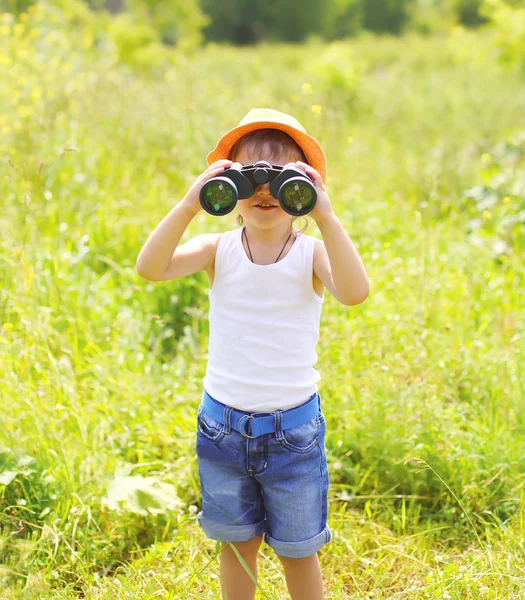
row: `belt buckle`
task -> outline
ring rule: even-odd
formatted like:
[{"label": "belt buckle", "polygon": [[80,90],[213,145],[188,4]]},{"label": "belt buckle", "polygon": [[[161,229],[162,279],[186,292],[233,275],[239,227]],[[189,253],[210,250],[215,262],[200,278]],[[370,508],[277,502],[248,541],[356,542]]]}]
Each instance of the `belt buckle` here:
[{"label": "belt buckle", "polygon": [[245,418],[249,419],[253,419],[256,418],[252,415],[243,415],[239,421],[239,425],[238,423],[240,433],[245,437],[252,439],[254,439],[258,436],[252,436],[247,434],[242,430],[241,423]]}]

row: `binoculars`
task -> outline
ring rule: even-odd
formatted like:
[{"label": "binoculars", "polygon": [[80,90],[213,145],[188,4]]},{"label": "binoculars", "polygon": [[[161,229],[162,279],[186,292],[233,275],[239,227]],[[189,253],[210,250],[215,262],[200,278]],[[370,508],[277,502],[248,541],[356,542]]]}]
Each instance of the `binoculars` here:
[{"label": "binoculars", "polygon": [[316,190],[310,179],[304,170],[291,161],[283,166],[272,164],[266,161],[259,161],[254,164],[243,166],[240,162],[235,162],[220,175],[209,179],[202,187],[200,191],[200,203],[204,210],[213,215],[221,216],[230,213],[235,207],[238,200],[249,198],[253,195],[256,187],[269,181],[271,195],[278,200],[282,209],[293,216],[301,216],[306,214],[314,208],[317,198]]}]

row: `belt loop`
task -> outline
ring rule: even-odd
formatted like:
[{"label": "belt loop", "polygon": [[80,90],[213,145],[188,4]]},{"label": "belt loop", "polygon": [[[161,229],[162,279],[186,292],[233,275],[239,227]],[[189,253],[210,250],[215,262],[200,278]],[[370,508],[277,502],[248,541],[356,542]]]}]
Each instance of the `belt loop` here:
[{"label": "belt loop", "polygon": [[282,411],[279,409],[272,413],[274,417],[274,429],[276,437],[277,440],[281,440],[283,438],[282,429]]},{"label": "belt loop", "polygon": [[231,414],[233,409],[229,406],[225,406],[224,411],[223,419],[224,421],[224,431],[226,434],[230,434],[231,430]]}]

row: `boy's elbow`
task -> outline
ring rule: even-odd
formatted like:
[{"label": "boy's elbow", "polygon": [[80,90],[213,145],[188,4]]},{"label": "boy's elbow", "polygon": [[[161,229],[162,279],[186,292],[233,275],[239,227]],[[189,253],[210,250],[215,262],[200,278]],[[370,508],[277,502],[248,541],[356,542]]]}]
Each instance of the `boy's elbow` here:
[{"label": "boy's elbow", "polygon": [[368,279],[364,284],[354,291],[352,295],[344,304],[348,306],[352,306],[357,305],[365,301],[369,294],[370,288],[369,281],[368,283]]},{"label": "boy's elbow", "polygon": [[136,271],[140,277],[148,281],[157,281],[160,279],[159,278],[155,276],[145,268],[142,264],[137,261],[136,266],[135,264]]}]

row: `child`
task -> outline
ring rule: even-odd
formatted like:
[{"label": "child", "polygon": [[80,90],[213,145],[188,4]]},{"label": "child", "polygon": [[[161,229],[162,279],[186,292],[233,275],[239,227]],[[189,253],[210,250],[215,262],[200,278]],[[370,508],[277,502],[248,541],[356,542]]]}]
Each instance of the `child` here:
[{"label": "child", "polygon": [[[210,278],[209,351],[202,400],[197,416],[197,453],[203,507],[197,518],[208,538],[221,540],[220,567],[223,598],[229,600],[253,600],[256,586],[228,542],[232,542],[256,578],[258,550],[264,534],[266,543],[273,547],[284,567],[287,586],[292,600],[322,600],[323,584],[317,551],[333,538],[327,524],[327,495],[329,484],[324,438],[326,426],[317,386],[321,375],[314,369],[324,288],[347,307],[365,301],[370,286],[360,257],[333,210],[324,183],[326,176],[326,159],[321,147],[292,116],[270,109],[252,109],[237,127],[226,133],[207,156],[208,168],[199,176],[182,199],[153,231],[137,258],[137,272],[151,281],[177,279],[205,269]],[[228,168],[234,160],[245,165],[261,160],[281,165],[294,161],[305,170],[317,189],[317,203],[309,214],[316,222],[325,242],[293,229],[294,218],[282,209],[269,190],[269,182],[258,186],[251,198],[238,200],[239,227],[225,233],[198,235],[178,248],[179,241],[193,217],[202,209],[198,193],[205,182]]]}]

